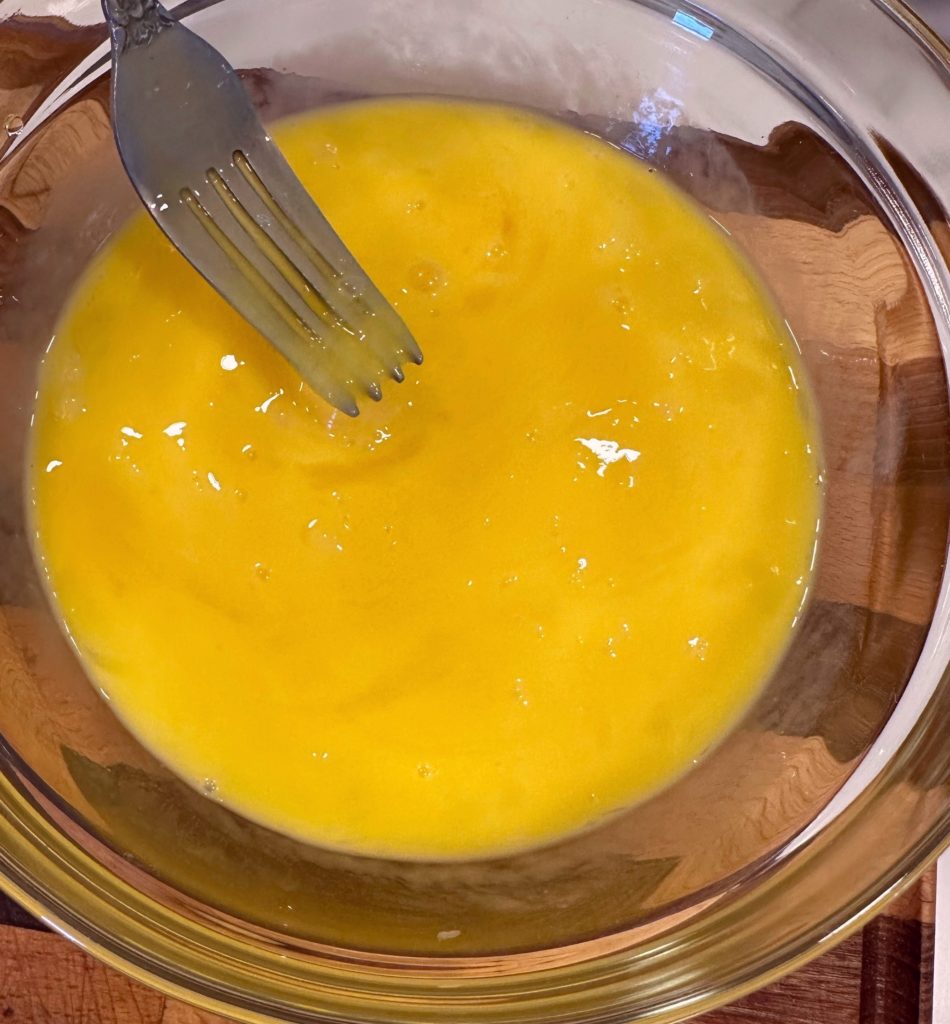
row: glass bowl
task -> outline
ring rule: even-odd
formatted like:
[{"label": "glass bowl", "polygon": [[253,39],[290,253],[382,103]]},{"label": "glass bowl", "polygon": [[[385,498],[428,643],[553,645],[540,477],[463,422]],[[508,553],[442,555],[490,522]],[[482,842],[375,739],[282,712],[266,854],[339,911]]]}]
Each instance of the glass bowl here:
[{"label": "glass bowl", "polygon": [[950,138],[942,129],[950,102],[948,52],[904,7],[884,0],[711,0],[703,6],[642,0],[191,0],[178,10],[239,67],[266,118],[373,94],[445,94],[521,103],[568,119],[663,169],[725,228],[767,280],[798,342],[820,412],[825,465],[824,526],[809,602],[784,660],[744,719],[694,770],[653,799],[583,835],[516,857],[457,864],[400,863],[345,855],[293,842],[194,794],[135,741],[95,693],[49,612],[31,559],[22,485],[36,369],[69,289],[91,256],[137,207],[110,140],[106,39],[95,0],[23,0],[12,13],[0,12],[0,443],[0,876],[8,893],[104,960],[165,991],[242,1020],[365,1022],[596,1022],[682,1019],[771,980],[838,940],[923,869],[950,836],[950,685],[947,680],[950,606],[943,577],[950,519],[950,414],[945,357],[950,327]]}]

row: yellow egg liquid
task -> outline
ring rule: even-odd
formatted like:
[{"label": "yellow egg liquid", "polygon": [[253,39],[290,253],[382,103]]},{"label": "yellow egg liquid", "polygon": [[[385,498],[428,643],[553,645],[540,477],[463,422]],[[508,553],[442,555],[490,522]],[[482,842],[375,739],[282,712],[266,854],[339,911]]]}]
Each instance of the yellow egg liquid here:
[{"label": "yellow egg liquid", "polygon": [[334,412],[191,270],[143,213],[101,253],[76,291],[43,368],[35,422],[32,479],[37,547],[56,605],[91,674],[136,736],[186,780],[255,820],[312,842],[371,855],[442,859],[493,855],[555,840],[651,794],[687,769],[732,726],[754,697],[787,643],[807,585],[820,501],[811,422],[796,383],[795,356],[768,300],[718,228],[645,166],[594,137],[513,108],[402,98],[346,105],[293,120],[275,132],[285,154],[338,231],[414,332],[427,360],[354,421]]}]

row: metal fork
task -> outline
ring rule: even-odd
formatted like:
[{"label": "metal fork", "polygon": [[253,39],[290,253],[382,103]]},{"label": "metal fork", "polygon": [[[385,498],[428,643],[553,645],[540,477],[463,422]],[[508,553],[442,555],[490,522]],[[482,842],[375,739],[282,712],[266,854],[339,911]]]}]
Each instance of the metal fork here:
[{"label": "metal fork", "polygon": [[402,363],[423,361],[421,351],[402,320],[369,279],[300,183],[262,125],[236,72],[220,53],[180,23],[156,0],[101,0],[111,33],[113,60],[113,126],[119,153],[132,183],[158,225],[196,269],[294,366],[306,383],[340,411],[357,416],[359,396],[380,400],[382,379],[404,380]]}]

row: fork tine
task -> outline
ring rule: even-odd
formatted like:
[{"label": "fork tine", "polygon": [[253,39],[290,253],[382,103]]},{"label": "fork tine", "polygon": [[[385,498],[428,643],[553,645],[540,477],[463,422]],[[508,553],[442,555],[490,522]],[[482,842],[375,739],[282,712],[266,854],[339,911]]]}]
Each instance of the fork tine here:
[{"label": "fork tine", "polygon": [[[201,270],[211,284],[247,319],[276,346],[306,380],[313,381],[320,392],[334,407],[352,417],[358,416],[358,406],[352,394],[340,377],[332,372],[328,351],[323,341],[299,316],[248,257],[241,251],[192,190],[184,188],[180,196],[183,210],[192,216],[200,231],[184,232],[190,235],[189,244],[202,255]],[[254,295],[262,296],[266,302],[255,301]]]},{"label": "fork tine", "polygon": [[[282,249],[236,193],[225,176],[212,168],[207,175],[208,182],[251,244],[259,250],[276,273],[291,290],[292,297],[305,303],[304,324],[324,340],[328,351],[337,355],[336,368],[346,382],[354,385],[374,400],[380,391],[377,379],[387,365],[373,358],[373,353],[349,322],[342,320],[325,295],[334,288],[312,272],[309,277],[304,274],[291,254]],[[349,343],[341,346],[341,340]]]},{"label": "fork tine", "polygon": [[232,215],[252,241],[259,246],[271,263],[281,274],[305,299],[312,310],[328,325],[333,326],[339,323],[338,317],[320,289],[302,273],[296,264],[280,248],[254,218],[234,192],[225,177],[217,170],[213,168],[208,171],[207,180],[225,203]]},{"label": "fork tine", "polygon": [[353,307],[363,312],[363,323],[356,324],[369,346],[391,373],[404,358],[420,365],[423,357],[417,343],[396,310],[382,295],[349,251],[296,177],[278,149],[270,144],[250,147],[250,153],[234,152],[234,163],[275,220],[317,267],[324,267],[334,286],[329,298],[339,313],[337,301],[341,302],[344,319],[351,319]]}]

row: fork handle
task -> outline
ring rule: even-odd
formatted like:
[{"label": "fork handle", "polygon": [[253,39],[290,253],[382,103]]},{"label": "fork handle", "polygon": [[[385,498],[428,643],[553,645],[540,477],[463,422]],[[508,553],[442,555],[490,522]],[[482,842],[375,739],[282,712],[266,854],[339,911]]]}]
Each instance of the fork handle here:
[{"label": "fork handle", "polygon": [[147,46],[159,32],[176,23],[167,9],[157,0],[102,0],[102,8],[111,32],[114,46],[118,53],[130,47]]}]

